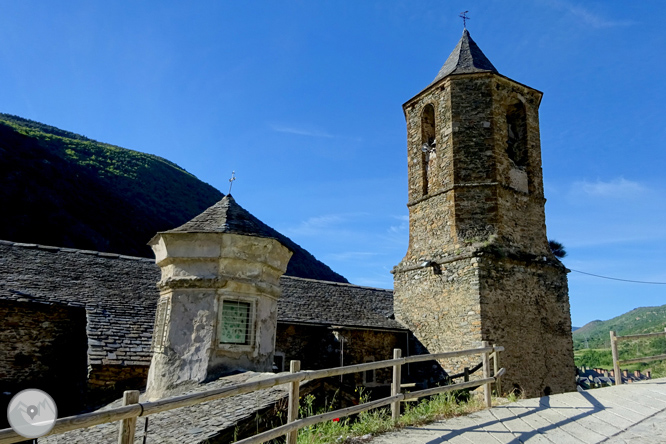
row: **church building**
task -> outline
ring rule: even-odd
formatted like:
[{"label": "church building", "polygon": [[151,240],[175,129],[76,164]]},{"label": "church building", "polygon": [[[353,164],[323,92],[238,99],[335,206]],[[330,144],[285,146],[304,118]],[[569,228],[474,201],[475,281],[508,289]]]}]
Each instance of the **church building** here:
[{"label": "church building", "polygon": [[[504,394],[514,390],[531,397],[576,390],[566,267],[549,250],[546,232],[538,111],[543,93],[500,74],[466,31],[433,81],[403,105],[407,126],[409,242],[405,257],[394,268],[394,291],[283,275],[293,252],[269,228],[228,196],[180,227],[158,233],[150,242],[156,261],[92,251],[0,241],[0,315],[7,321],[0,325],[0,383],[4,402],[21,389],[35,386],[51,393],[67,412],[106,405],[126,389],[147,389],[141,398],[151,400],[213,388],[285,370],[290,360],[301,360],[303,370],[390,359],[394,348],[402,349],[403,356],[476,348],[484,341],[505,347],[500,364],[507,369],[502,384]],[[259,416],[258,409],[270,409],[287,395],[276,388],[261,399],[225,400],[209,408],[229,415],[201,415],[194,408],[162,415],[150,442],[224,442],[239,424]],[[448,382],[444,369],[452,375],[477,366],[476,356],[403,369],[403,382],[429,385]],[[339,384],[388,390],[392,374],[387,370],[350,376]],[[67,442],[102,442],[116,435],[113,425],[67,433]],[[232,402],[245,402],[242,410]],[[75,400],[72,392],[84,393]]]},{"label": "church building", "polygon": [[[485,341],[506,347],[502,363],[507,369],[505,389],[515,388],[530,397],[575,390],[572,334],[566,269],[550,250],[546,233],[538,110],[542,96],[541,92],[501,75],[464,29],[461,39],[433,81],[403,106],[407,123],[409,242],[407,254],[394,269],[394,315],[432,352],[473,348]],[[463,359],[455,364],[454,371],[468,363]]]}]

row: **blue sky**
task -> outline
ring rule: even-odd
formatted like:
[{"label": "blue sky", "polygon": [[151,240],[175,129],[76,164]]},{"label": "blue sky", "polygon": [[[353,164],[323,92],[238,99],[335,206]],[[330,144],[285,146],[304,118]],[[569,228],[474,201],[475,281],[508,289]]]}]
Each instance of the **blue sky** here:
[{"label": "blue sky", "polygon": [[[127,148],[164,156],[226,193],[232,169],[237,174],[232,193],[241,205],[297,242],[356,284],[392,288],[390,269],[402,259],[407,246],[406,134],[401,105],[431,82],[462,34],[461,11],[469,9],[471,35],[501,74],[545,92],[540,112],[548,236],[564,243],[570,255],[563,262],[573,270],[626,279],[666,282],[666,154],[666,88],[666,4],[660,2],[543,0],[527,1],[294,1],[290,2],[228,1],[77,1],[2,1],[0,33],[0,112],[15,114]],[[642,285],[600,279],[572,272],[569,277],[573,325],[580,325],[595,319],[608,319],[636,307],[666,304],[666,285]]]}]

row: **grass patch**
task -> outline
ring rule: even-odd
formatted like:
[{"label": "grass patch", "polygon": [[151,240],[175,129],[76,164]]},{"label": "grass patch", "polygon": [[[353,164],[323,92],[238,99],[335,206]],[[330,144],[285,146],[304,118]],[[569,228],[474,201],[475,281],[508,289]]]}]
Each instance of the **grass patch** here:
[{"label": "grass patch", "polygon": [[[485,405],[481,397],[471,396],[466,392],[458,393],[447,392],[423,399],[417,402],[411,402],[403,404],[404,410],[398,421],[392,421],[390,409],[386,407],[358,414],[356,417],[342,418],[336,421],[329,421],[301,429],[298,434],[298,444],[325,444],[334,443],[347,444],[355,442],[357,438],[369,435],[376,435],[409,426],[416,426],[447,418],[459,416],[483,410]],[[300,418],[315,414],[312,406],[315,398],[310,395],[303,400]],[[361,393],[361,402],[368,402],[368,395]]]}]

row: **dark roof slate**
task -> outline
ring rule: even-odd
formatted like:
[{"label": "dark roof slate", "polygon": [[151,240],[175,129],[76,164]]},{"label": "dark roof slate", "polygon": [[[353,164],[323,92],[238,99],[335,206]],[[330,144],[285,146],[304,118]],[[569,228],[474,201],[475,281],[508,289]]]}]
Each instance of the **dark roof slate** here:
[{"label": "dark roof slate", "polygon": [[357,286],[350,284],[337,283],[290,277],[283,277],[281,281],[282,295],[278,305],[278,320],[285,323],[294,322],[327,325],[354,326],[366,328],[391,329],[407,330],[404,326],[397,321],[393,319],[393,291],[389,290]]},{"label": "dark roof slate", "polygon": [[[156,306],[159,294],[156,284],[160,278],[160,271],[154,260],[65,248],[0,241],[0,299],[39,303],[59,303],[85,308],[87,316],[88,356],[89,364],[128,365],[149,365],[151,358],[151,342]],[[370,328],[405,329],[397,321],[388,318],[392,313],[392,291],[376,289],[345,284],[283,276],[281,282],[283,295],[278,304],[278,322],[300,322],[323,325],[338,325]]]},{"label": "dark roof slate", "polygon": [[[185,443],[201,443],[218,442],[220,433],[241,422],[253,418],[257,412],[274,404],[281,399],[288,398],[288,384],[228,398],[219,399],[195,405],[162,412],[151,416],[147,436],[147,442],[168,444]],[[107,443],[117,441],[118,428],[115,422],[39,438],[39,443],[59,443],[66,442],[72,444]],[[203,384],[198,384],[170,394],[172,396],[218,389],[231,384],[238,384],[275,376],[274,374],[247,372],[222,378]],[[140,419],[135,442],[140,442],[143,435],[142,429],[144,419]],[[103,411],[122,406],[122,400],[117,400],[98,411]],[[141,393],[140,402],[145,402],[145,394]]]},{"label": "dark roof slate", "polygon": [[160,277],[160,272],[153,260],[81,250],[0,241],[0,298],[24,302],[45,303],[60,303],[72,306],[85,307],[87,319],[88,351],[89,364],[149,365],[151,360],[150,343],[152,336],[155,309],[158,296],[156,284]]},{"label": "dark roof slate", "polygon": [[471,37],[467,29],[465,29],[461,38],[433,81],[431,85],[444,78],[450,75],[485,72],[489,72],[498,73],[497,69],[495,68]]},{"label": "dark roof slate", "polygon": [[166,232],[210,232],[229,233],[271,238],[276,238],[274,230],[269,227],[238,204],[230,194],[227,195],[214,205],[184,224]]}]

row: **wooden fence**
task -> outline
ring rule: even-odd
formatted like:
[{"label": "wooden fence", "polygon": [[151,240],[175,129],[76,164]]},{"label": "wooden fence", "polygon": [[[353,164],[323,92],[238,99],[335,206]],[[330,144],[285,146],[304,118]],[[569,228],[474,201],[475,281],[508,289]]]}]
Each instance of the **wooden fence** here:
[{"label": "wooden fence", "polygon": [[619,360],[618,343],[623,340],[642,339],[655,337],[666,336],[666,327],[663,332],[645,334],[641,334],[621,336],[616,336],[615,331],[610,331],[610,335],[614,372],[615,385],[622,385],[622,374],[620,369],[620,365],[648,362],[659,360],[666,360],[666,354],[652,356],[626,360]]},{"label": "wooden fence", "polygon": [[[287,444],[295,444],[298,430],[305,427],[337,418],[341,418],[380,407],[390,405],[393,419],[398,420],[400,413],[400,402],[414,400],[423,397],[445,392],[484,385],[484,397],[486,406],[491,408],[491,384],[495,382],[500,393],[499,380],[506,370],[499,365],[499,352],[504,351],[504,346],[490,346],[485,340],[481,348],[459,351],[401,357],[401,349],[394,349],[394,359],[341,367],[307,371],[300,371],[300,361],[291,361],[290,373],[251,382],[227,386],[217,389],[162,399],[157,401],[139,403],[139,391],[126,391],[123,397],[123,406],[103,411],[94,412],[58,419],[49,435],[53,435],[102,424],[119,421],[118,444],[132,444],[134,440],[137,418],[179,408],[252,392],[284,384],[290,384],[287,423],[281,426],[242,440],[238,444],[262,443],[283,435],[287,438]],[[299,396],[300,382],[378,369],[393,367],[393,376],[391,388],[391,396],[368,402],[355,406],[305,418],[298,420]],[[441,360],[469,355],[481,355],[482,359],[483,377],[477,380],[431,388],[408,393],[400,393],[401,365],[431,360]],[[26,439],[10,429],[0,430],[0,444],[16,443]],[[492,376],[490,364],[491,358],[493,362]]]}]

